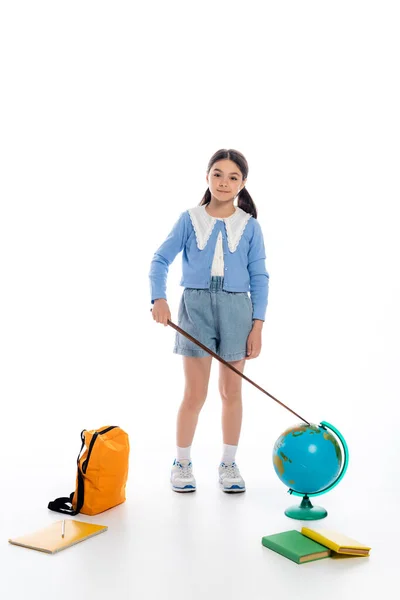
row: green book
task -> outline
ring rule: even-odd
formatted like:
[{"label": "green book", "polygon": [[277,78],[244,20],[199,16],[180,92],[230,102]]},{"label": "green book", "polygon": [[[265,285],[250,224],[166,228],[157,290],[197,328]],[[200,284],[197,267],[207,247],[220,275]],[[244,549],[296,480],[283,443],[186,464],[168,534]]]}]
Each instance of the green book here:
[{"label": "green book", "polygon": [[299,564],[325,558],[331,556],[331,550],[315,541],[308,538],[296,530],[292,530],[262,537],[262,545],[274,551]]}]

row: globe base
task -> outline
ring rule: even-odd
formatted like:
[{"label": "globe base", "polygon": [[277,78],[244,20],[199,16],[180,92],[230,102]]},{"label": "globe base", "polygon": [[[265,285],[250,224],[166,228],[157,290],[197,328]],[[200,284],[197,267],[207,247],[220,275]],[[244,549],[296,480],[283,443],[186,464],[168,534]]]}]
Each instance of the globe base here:
[{"label": "globe base", "polygon": [[319,506],[313,506],[308,496],[306,494],[301,501],[300,505],[296,505],[292,506],[285,510],[285,515],[291,518],[299,520],[316,520],[321,519],[326,517],[328,513],[323,507]]}]

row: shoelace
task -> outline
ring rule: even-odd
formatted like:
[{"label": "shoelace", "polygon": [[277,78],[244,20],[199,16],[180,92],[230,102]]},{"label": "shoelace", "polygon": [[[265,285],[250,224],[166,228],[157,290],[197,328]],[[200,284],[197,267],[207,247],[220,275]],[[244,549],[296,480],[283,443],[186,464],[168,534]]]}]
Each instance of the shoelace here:
[{"label": "shoelace", "polygon": [[176,462],[177,466],[179,466],[181,470],[180,472],[180,476],[183,478],[189,479],[192,478],[192,465],[183,465],[179,462]]},{"label": "shoelace", "polygon": [[225,465],[224,469],[224,475],[225,473],[227,477],[232,478],[238,478],[240,477],[240,473],[238,468],[235,463],[231,465]]}]

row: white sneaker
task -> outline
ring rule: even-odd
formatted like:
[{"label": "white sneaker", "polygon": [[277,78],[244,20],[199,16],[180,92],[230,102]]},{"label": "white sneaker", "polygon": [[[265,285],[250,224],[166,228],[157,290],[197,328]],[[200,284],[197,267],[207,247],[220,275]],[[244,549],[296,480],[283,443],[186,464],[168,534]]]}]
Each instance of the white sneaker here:
[{"label": "white sneaker", "polygon": [[219,467],[219,484],[222,491],[227,492],[245,492],[245,483],[242,477],[241,477],[239,469],[235,462],[228,464],[222,462]]},{"label": "white sneaker", "polygon": [[171,486],[174,491],[179,492],[194,492],[196,489],[196,481],[193,475],[192,470],[192,462],[189,460],[179,460],[175,459],[172,467],[171,474]]}]

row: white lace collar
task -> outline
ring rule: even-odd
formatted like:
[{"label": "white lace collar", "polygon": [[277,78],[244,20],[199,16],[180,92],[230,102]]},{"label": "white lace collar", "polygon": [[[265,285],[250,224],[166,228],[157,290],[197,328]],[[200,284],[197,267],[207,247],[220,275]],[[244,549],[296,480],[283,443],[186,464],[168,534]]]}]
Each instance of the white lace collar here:
[{"label": "white lace collar", "polygon": [[[201,251],[205,248],[213,230],[216,222],[218,219],[208,214],[206,210],[206,205],[200,205],[188,210],[196,236],[197,246]],[[235,213],[229,217],[220,219],[224,221],[227,234],[229,251],[233,253],[237,248],[248,221],[252,216],[240,208],[236,207]]]}]

